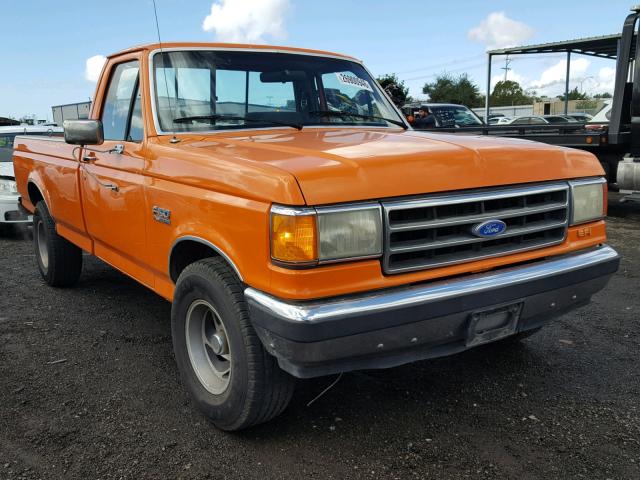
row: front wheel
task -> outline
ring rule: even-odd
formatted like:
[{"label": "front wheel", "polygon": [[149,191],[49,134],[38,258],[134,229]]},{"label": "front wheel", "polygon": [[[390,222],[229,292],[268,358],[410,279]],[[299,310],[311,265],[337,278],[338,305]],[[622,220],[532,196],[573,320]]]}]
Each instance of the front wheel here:
[{"label": "front wheel", "polygon": [[196,405],[214,425],[224,430],[238,430],[268,421],[281,413],[287,406],[293,393],[295,379],[278,367],[276,359],[266,352],[250,322],[241,283],[222,258],[208,258],[194,263],[185,268],[177,281],[172,308],[172,334],[175,357],[182,380]]},{"label": "front wheel", "polygon": [[38,267],[43,278],[48,285],[56,287],[65,287],[74,285],[78,281],[82,268],[82,250],[78,247],[57,234],[54,221],[49,212],[45,203],[41,201],[37,203],[33,218],[33,238],[36,258]]}]

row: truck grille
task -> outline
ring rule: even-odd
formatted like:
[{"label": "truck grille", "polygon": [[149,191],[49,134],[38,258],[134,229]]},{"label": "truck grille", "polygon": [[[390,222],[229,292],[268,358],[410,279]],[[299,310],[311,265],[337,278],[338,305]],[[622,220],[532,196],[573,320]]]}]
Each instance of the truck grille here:
[{"label": "truck grille", "polygon": [[[467,193],[432,196],[422,198],[383,202],[386,239],[383,260],[384,273],[391,274],[412,271],[466,262],[544,247],[563,242],[566,236],[569,213],[569,189],[567,183],[556,183],[475,191]],[[503,232],[491,237],[480,237],[473,233],[473,228],[484,222],[498,219],[507,225]]]}]

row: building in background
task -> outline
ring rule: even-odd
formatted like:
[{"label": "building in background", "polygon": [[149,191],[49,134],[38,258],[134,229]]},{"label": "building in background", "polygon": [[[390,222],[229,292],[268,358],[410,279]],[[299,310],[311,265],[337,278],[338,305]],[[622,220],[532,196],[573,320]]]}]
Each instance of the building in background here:
[{"label": "building in background", "polygon": [[[533,109],[533,115],[564,115],[565,104],[564,100],[557,98],[544,98],[534,103]],[[592,98],[594,99],[572,100],[568,100],[567,111],[570,113],[587,113],[593,115],[603,107],[606,99],[600,98]]]},{"label": "building in background", "polygon": [[4,117],[0,117],[0,126],[13,126],[18,125],[21,123],[19,121],[11,118]]},{"label": "building in background", "polygon": [[62,105],[52,106],[53,122],[59,126],[62,126],[64,120],[88,119],[91,107],[91,101],[83,102]]},{"label": "building in background", "polygon": [[[534,105],[517,105],[515,106],[510,106],[490,107],[490,119],[492,115],[509,117],[524,116],[529,116],[533,114],[534,109]],[[484,118],[485,112],[485,107],[472,108],[472,111],[482,118]]]}]

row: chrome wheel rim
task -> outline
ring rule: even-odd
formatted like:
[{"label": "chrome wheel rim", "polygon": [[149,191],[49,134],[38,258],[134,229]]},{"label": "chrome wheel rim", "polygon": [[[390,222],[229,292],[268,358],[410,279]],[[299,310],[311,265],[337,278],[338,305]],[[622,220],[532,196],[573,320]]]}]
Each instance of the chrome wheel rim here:
[{"label": "chrome wheel rim", "polygon": [[45,270],[48,269],[48,251],[47,247],[46,234],[43,222],[39,221],[37,224],[37,238],[38,252],[40,259],[42,265]]},{"label": "chrome wheel rim", "polygon": [[217,395],[223,393],[228,387],[232,372],[232,357],[226,328],[215,308],[209,303],[204,300],[196,300],[190,306],[187,312],[185,326],[186,344],[191,365],[198,379],[204,388],[209,392]]}]

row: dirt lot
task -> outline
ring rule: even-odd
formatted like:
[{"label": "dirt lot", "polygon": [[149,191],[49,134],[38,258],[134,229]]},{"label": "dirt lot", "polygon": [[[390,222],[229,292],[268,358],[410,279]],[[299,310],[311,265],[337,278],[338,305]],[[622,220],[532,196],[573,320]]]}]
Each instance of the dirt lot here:
[{"label": "dirt lot", "polygon": [[331,391],[309,407],[305,405],[332,381],[333,377],[301,382],[288,411],[273,422],[240,434],[224,434],[208,424],[193,408],[181,386],[172,355],[169,320],[170,304],[94,258],[87,258],[79,287],[59,291],[45,286],[37,273],[31,243],[18,236],[0,241],[0,479],[231,478],[403,478],[640,479],[640,281],[640,206],[611,204],[610,241],[623,256],[621,270],[592,304],[558,321],[519,346],[496,348],[483,347],[458,356],[391,369],[347,374]]}]

